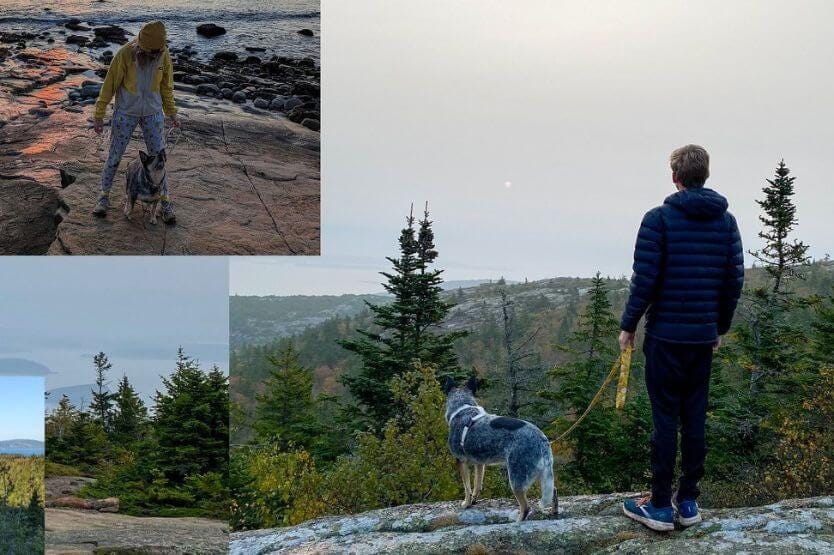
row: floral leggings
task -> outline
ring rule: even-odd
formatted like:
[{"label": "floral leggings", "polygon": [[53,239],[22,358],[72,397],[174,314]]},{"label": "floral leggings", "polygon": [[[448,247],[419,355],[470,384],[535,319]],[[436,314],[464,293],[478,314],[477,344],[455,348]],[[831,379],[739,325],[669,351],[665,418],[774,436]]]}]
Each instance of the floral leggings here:
[{"label": "floral leggings", "polygon": [[[165,148],[164,131],[164,114],[160,112],[156,114],[142,117],[138,116],[130,116],[117,111],[113,115],[111,126],[111,140],[108,158],[101,176],[101,196],[108,196],[113,185],[113,181],[119,164],[133,133],[137,125],[141,126],[142,132],[149,155],[154,156]],[[167,176],[163,182],[161,189],[161,195],[163,202],[169,201]]]}]

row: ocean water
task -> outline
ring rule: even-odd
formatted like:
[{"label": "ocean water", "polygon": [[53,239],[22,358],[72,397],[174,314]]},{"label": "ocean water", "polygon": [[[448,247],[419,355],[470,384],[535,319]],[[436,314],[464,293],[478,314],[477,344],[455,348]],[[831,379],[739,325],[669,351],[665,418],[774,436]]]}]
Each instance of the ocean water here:
[{"label": "ocean water", "polygon": [[[145,22],[158,19],[167,25],[170,45],[180,47],[190,44],[198,51],[199,57],[206,58],[221,50],[243,51],[246,46],[266,48],[266,54],[320,59],[320,4],[318,0],[105,0],[44,0],[34,3],[30,0],[0,0],[0,31],[52,32],[57,44],[63,42],[62,35],[56,35],[54,31],[70,18],[80,19],[83,24],[102,25],[118,25],[135,34]],[[201,23],[214,23],[226,28],[227,34],[211,39],[200,37],[194,28]],[[307,28],[313,30],[315,37],[300,36],[297,31]],[[76,33],[91,36],[90,33]]]},{"label": "ocean water", "polygon": [[15,455],[27,457],[38,456],[43,456],[45,451],[41,448],[28,448],[12,449],[0,448],[0,455]]}]

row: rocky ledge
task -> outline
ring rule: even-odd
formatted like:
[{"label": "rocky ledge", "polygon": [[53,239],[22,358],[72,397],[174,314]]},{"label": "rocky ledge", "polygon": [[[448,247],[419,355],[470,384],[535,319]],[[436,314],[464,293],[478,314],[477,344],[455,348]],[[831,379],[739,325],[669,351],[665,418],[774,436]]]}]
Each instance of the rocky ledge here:
[{"label": "rocky ledge", "polygon": [[621,502],[638,494],[617,494],[567,497],[560,499],[560,513],[558,519],[537,513],[525,523],[515,523],[516,507],[510,500],[487,500],[463,511],[456,502],[413,505],[383,509],[355,515],[321,518],[292,527],[233,533],[229,553],[238,555],[275,553],[320,554],[365,554],[378,553],[423,554],[459,553],[467,555],[501,553],[525,554],[548,553],[673,553],[677,555],[711,553],[834,553],[834,497],[788,500],[760,507],[704,510],[704,522],[693,527],[668,533],[655,533],[621,515]]}]

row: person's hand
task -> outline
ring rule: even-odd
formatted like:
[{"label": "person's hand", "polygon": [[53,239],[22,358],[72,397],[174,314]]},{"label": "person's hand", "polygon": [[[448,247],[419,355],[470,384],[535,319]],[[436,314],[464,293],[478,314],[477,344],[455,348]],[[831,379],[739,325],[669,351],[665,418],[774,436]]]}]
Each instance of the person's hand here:
[{"label": "person's hand", "polygon": [[175,115],[168,117],[168,124],[171,126],[175,128],[179,128],[180,126],[180,122],[176,115]]},{"label": "person's hand", "polygon": [[713,346],[713,351],[715,351],[719,349],[721,347],[722,343],[722,336],[718,336],[718,337],[714,343]]},{"label": "person's hand", "polygon": [[619,338],[619,342],[621,351],[625,351],[629,348],[634,348],[635,333],[633,332],[621,331]]},{"label": "person's hand", "polygon": [[94,123],[93,127],[96,134],[101,135],[103,131],[103,119],[96,118],[95,120],[94,118]]}]

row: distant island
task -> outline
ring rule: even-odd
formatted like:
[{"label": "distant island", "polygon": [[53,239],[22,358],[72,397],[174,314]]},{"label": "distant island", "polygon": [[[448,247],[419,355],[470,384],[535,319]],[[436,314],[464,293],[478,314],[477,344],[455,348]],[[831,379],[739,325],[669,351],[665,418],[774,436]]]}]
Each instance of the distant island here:
[{"label": "distant island", "polygon": [[30,456],[44,456],[44,442],[42,441],[27,439],[13,439],[11,440],[4,440],[0,441],[0,454]]}]

